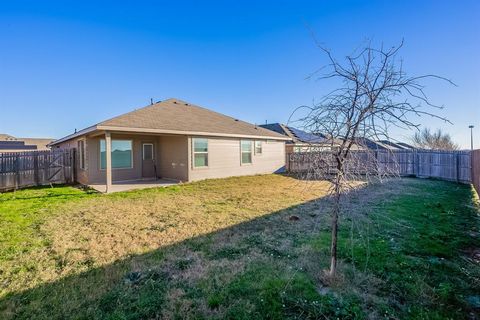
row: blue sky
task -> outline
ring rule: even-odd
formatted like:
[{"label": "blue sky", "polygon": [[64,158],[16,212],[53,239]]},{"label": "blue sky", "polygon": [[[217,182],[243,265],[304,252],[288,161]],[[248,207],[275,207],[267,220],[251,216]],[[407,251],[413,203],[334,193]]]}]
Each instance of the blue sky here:
[{"label": "blue sky", "polygon": [[[151,98],[158,100],[175,97],[254,123],[286,122],[294,108],[320,98],[331,84],[306,79],[309,74],[327,62],[315,45],[309,30],[339,57],[349,53],[367,38],[386,45],[396,45],[404,38],[405,46],[401,53],[406,71],[413,75],[432,73],[453,79],[458,88],[438,81],[427,81],[427,92],[434,103],[446,106],[439,114],[450,119],[454,125],[449,125],[427,118],[418,120],[427,127],[446,129],[462,147],[469,147],[469,124],[475,124],[476,147],[480,146],[480,1],[253,1],[224,1],[220,2],[194,1],[114,1],[110,2],[68,1],[1,1],[0,6],[0,132],[17,136],[60,137],[105,119],[148,104]],[[404,139],[412,133],[395,130],[394,134],[400,139]]]}]

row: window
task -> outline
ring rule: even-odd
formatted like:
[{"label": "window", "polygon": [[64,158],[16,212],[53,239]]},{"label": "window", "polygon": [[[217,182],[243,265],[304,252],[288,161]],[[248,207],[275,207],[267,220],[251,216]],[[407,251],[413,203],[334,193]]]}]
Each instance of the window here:
[{"label": "window", "polygon": [[257,155],[261,155],[262,153],[262,141],[255,141],[255,154]]},{"label": "window", "polygon": [[85,169],[85,141],[83,140],[79,140],[77,143],[79,159],[79,166],[81,169]]},{"label": "window", "polygon": [[204,138],[194,138],[193,141],[193,165],[195,168],[200,167],[208,167],[208,139]]},{"label": "window", "polygon": [[[120,169],[121,168],[132,168],[132,140],[112,140],[111,155],[112,168]],[[100,143],[100,169],[106,169],[106,149],[105,140],[101,138]]]},{"label": "window", "polygon": [[251,164],[252,162],[252,144],[250,140],[241,140],[241,164]]},{"label": "window", "polygon": [[151,143],[144,143],[143,146],[143,160],[152,160],[154,159],[153,150],[153,144]]}]

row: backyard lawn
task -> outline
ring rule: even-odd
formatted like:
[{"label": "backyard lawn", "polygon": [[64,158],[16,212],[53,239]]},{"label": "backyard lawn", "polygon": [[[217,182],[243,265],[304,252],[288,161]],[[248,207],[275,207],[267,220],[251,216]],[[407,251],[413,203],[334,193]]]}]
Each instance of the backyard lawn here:
[{"label": "backyard lawn", "polygon": [[329,266],[329,201],[326,195],[329,185],[325,182],[301,181],[283,175],[263,175],[204,181],[182,185],[105,195],[70,187],[36,188],[0,195],[0,319],[321,319],[480,319],[480,222],[478,200],[469,186],[439,181],[408,178],[394,180],[360,189],[344,207],[348,215],[342,218],[339,244],[340,256],[339,275],[334,279],[325,278],[323,271]]}]

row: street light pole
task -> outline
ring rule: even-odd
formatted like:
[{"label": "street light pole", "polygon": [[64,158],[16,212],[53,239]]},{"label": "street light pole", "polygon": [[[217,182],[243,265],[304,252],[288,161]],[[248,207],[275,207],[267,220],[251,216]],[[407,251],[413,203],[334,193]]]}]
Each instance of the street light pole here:
[{"label": "street light pole", "polygon": [[471,131],[471,150],[473,150],[473,130],[474,126],[473,125],[469,125],[469,127]]}]

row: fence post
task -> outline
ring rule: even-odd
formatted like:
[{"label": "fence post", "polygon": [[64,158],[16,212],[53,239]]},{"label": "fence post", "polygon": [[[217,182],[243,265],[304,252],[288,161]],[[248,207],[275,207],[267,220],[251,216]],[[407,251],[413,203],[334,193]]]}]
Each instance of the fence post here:
[{"label": "fence post", "polygon": [[44,153],[44,172],[45,176],[44,180],[47,180],[42,183],[51,183],[49,179],[50,175],[50,164],[52,160],[51,152],[48,153]]},{"label": "fence post", "polygon": [[19,170],[20,172],[19,163],[19,156],[17,153],[15,156],[15,166],[14,164],[15,170],[15,189],[18,189],[20,185],[20,179]]},{"label": "fence post", "polygon": [[471,181],[477,193],[477,195],[480,195],[480,175],[478,171],[480,168],[480,160],[479,158],[477,162],[477,157],[480,153],[479,149],[475,150],[470,151],[470,169]]},{"label": "fence post", "polygon": [[477,194],[480,195],[480,191],[478,188],[479,186],[475,176],[475,159],[477,151],[476,150],[472,150],[470,153],[470,172],[472,184],[476,187],[474,188],[477,189]]},{"label": "fence post", "polygon": [[70,166],[71,164],[72,183],[75,183],[77,180],[76,160],[76,150],[77,149],[74,148],[70,149],[70,157],[71,161]]},{"label": "fence post", "polygon": [[429,178],[433,177],[432,176],[432,152],[427,153],[429,154]]},{"label": "fence post", "polygon": [[287,151],[285,154],[285,167],[287,174],[289,171],[289,155]]},{"label": "fence post", "polygon": [[459,158],[460,153],[459,152],[455,152],[455,158],[456,162],[455,160],[456,166],[455,165],[456,173],[456,182],[458,183],[460,180],[459,175],[460,177],[459,167],[460,163]]},{"label": "fence post", "polygon": [[412,153],[412,172],[413,176],[417,177],[418,173],[418,171],[416,167],[418,161],[416,161],[416,158],[417,152],[415,148]]},{"label": "fence post", "polygon": [[68,178],[66,172],[66,150],[63,150],[61,154],[62,154],[62,158],[61,160],[62,166],[63,180],[66,182],[64,183],[68,183]]},{"label": "fence post", "polygon": [[36,153],[35,152],[33,157],[34,163],[34,181],[35,185],[39,185],[39,175],[38,158],[38,154]]}]

